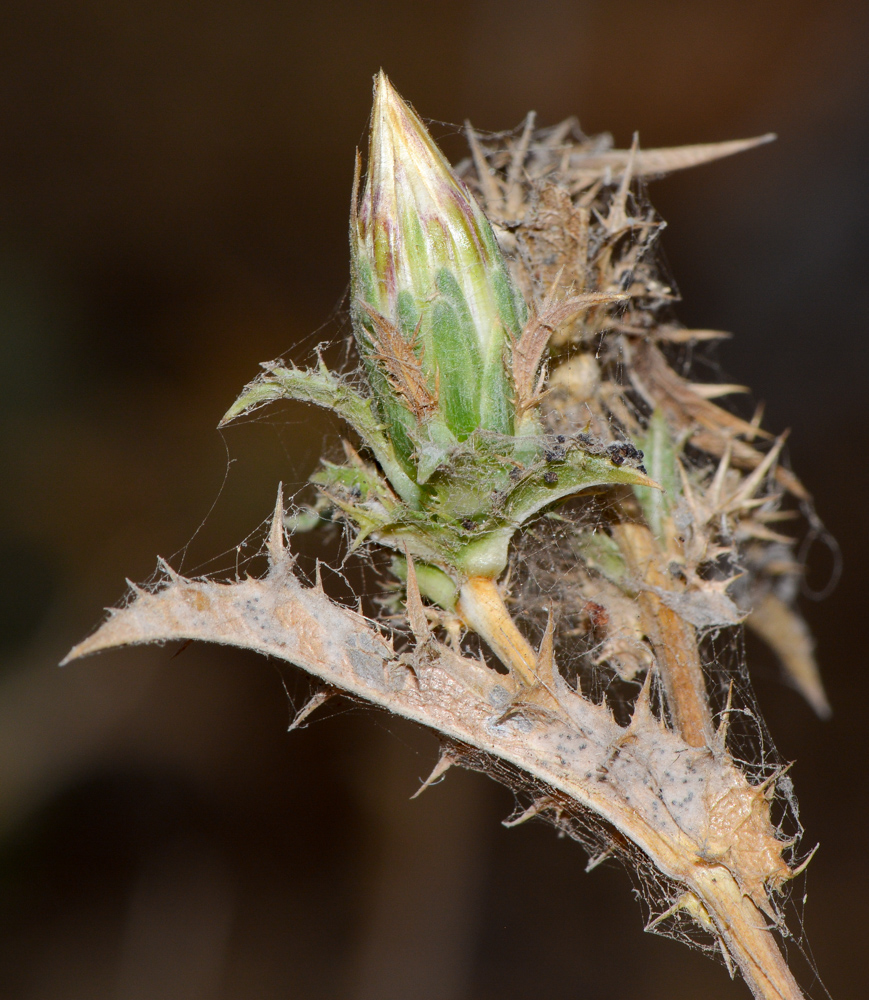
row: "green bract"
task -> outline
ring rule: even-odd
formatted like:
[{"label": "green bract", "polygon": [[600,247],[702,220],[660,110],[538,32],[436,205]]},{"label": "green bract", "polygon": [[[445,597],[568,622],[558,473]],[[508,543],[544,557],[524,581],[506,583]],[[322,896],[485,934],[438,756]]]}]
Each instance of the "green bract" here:
[{"label": "green bract", "polygon": [[588,487],[610,484],[653,486],[642,471],[611,459],[580,436],[549,441],[542,435],[536,410],[539,399],[539,368],[551,324],[576,313],[579,299],[547,304],[545,314],[528,321],[526,305],[513,286],[490,224],[475,200],[456,177],[418,117],[380,73],[376,80],[367,178],[360,198],[358,165],[351,218],[352,290],[351,314],[370,396],[325,369],[309,370],[276,366],[249,386],[225,416],[224,423],[265,402],[286,397],[331,408],[353,427],[377,463],[371,466],[356,455],[344,466],[327,463],[312,479],[328,500],[356,527],[356,545],[371,539],[417,559],[421,592],[440,605],[449,604],[467,579],[496,579],[506,568],[510,541],[517,528],[545,508]]}]

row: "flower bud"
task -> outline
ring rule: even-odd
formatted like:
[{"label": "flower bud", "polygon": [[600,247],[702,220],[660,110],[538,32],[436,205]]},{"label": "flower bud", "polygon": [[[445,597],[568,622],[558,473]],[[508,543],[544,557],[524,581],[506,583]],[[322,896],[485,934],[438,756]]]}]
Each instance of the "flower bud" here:
[{"label": "flower bud", "polygon": [[420,453],[420,441],[462,441],[478,428],[508,435],[513,433],[515,391],[508,370],[509,344],[519,336],[525,319],[525,304],[514,289],[490,225],[477,202],[454,173],[414,110],[400,97],[381,70],[376,79],[371,123],[368,173],[360,200],[354,190],[351,236],[354,331],[378,402],[394,439],[409,438],[404,454]]}]

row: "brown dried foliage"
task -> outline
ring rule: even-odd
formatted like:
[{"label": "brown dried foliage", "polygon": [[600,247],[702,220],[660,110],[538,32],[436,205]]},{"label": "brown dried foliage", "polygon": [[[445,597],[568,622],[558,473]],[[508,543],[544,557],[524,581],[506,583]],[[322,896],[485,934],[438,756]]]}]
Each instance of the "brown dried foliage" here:
[{"label": "brown dried foliage", "polygon": [[[539,303],[536,321],[529,321],[527,352],[521,355],[521,398],[540,398],[541,382],[529,386],[530,357],[543,357],[542,341],[551,353],[549,386],[544,404],[552,431],[583,427],[604,441],[643,438],[650,412],[663,413],[673,441],[691,449],[694,471],[684,490],[691,517],[686,545],[667,544],[659,555],[664,567],[676,560],[696,592],[716,586],[700,579],[703,565],[727,555],[744,570],[742,608],[747,612],[773,589],[788,596],[777,599],[775,625],[769,625],[769,601],[757,633],[774,648],[788,678],[823,715],[829,711],[807,630],[792,599],[801,570],[793,554],[794,540],[770,527],[790,515],[769,486],[769,478],[798,501],[812,503],[801,481],[779,461],[780,443],[771,452],[758,443],[772,438],[760,425],[759,413],[749,422],[710,401],[712,397],[744,390],[740,386],[694,383],[678,370],[683,348],[731,336],[719,331],[683,329],[673,317],[676,295],[659,268],[655,246],[662,224],[650,205],[632,191],[632,181],[694,166],[768,142],[774,137],[646,151],[635,142],[630,150],[613,150],[609,136],[587,138],[572,119],[553,128],[535,132],[531,115],[520,135],[486,142],[468,125],[472,157],[458,168],[481,201],[511,262],[512,275],[530,303]],[[751,539],[786,547],[791,554],[784,562],[748,554],[746,543]],[[570,303],[578,293],[620,298],[575,310]],[[611,602],[614,618],[624,617],[621,600]],[[720,531],[722,514],[730,531]],[[579,588],[594,597],[587,583]]]},{"label": "brown dried foliage", "polygon": [[397,327],[360,299],[356,304],[367,316],[374,330],[365,329],[373,348],[374,358],[382,363],[391,387],[405,402],[409,410],[419,420],[423,420],[437,410],[437,399],[430,391],[422,365],[421,348],[418,344],[416,332],[408,341]]}]

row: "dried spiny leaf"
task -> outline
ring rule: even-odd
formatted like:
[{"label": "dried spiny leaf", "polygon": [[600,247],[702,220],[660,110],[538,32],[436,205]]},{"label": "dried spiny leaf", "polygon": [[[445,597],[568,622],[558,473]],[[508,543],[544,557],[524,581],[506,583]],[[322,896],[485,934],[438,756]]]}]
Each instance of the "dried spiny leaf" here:
[{"label": "dried spiny leaf", "polygon": [[494,755],[550,789],[558,801],[572,802],[595,813],[643,851],[664,875],[698,897],[731,955],[758,996],[801,997],[760,914],[776,917],[769,894],[793,873],[781,858],[787,846],[770,824],[768,790],[752,787],[727,756],[690,746],[647,711],[637,711],[628,731],[617,725],[606,707],[593,705],[568,687],[557,671],[553,674],[552,708],[530,714],[503,713],[509,695],[499,675],[430,641],[413,661],[413,679],[405,659],[396,657],[388,641],[361,615],[333,604],[319,588],[304,588],[293,575],[290,557],[276,558],[264,580],[250,578],[231,584],[189,580],[175,574],[163,591],[139,594],[132,604],[112,616],[97,633],[74,649],[66,660],[123,644],[195,638],[250,648],[298,664],[328,684],[431,727],[449,739],[482,752],[474,765],[499,776],[486,762]]},{"label": "dried spiny leaf", "polygon": [[418,327],[412,339],[406,340],[399,329],[366,303],[361,301],[357,304],[371,321],[375,332],[365,329],[365,335],[374,349],[374,357],[382,362],[392,388],[405,402],[408,408],[417,420],[424,420],[437,410],[437,397],[430,392],[422,364],[422,348],[417,342]]},{"label": "dried spiny leaf", "polygon": [[623,301],[628,297],[622,294],[590,293],[557,300],[553,291],[545,300],[540,311],[530,318],[512,352],[512,372],[517,395],[516,405],[517,411],[522,412],[539,403],[545,375],[539,371],[541,362],[551,337],[557,330],[584,311],[595,306]]},{"label": "dried spiny leaf", "polygon": [[821,718],[828,718],[832,711],[824,689],[814,652],[814,641],[805,622],[797,611],[773,593],[769,592],[753,604],[747,620],[748,626],[770,646],[779,658],[789,680],[804,697]]}]

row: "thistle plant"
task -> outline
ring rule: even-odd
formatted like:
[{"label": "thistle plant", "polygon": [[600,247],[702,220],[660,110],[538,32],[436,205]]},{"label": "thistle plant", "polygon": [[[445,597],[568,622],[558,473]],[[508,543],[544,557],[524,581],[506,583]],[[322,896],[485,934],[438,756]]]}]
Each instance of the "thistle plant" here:
[{"label": "thistle plant", "polygon": [[624,449],[610,455],[578,435],[547,440],[539,414],[543,356],[552,326],[594,305],[625,299],[622,294],[592,293],[551,302],[531,323],[488,220],[474,198],[457,178],[417,116],[381,73],[376,82],[367,179],[360,199],[358,157],[350,229],[352,270],[351,317],[370,392],[365,398],[321,366],[320,372],[277,367],[248,387],[223,419],[225,424],[266,400],[285,398],[310,401],[332,409],[347,421],[378,460],[379,470],[359,462],[326,468],[313,478],[327,499],[355,525],[357,546],[369,538],[400,553],[395,569],[406,578],[407,559],[417,559],[416,578],[422,595],[480,634],[500,659],[528,685],[537,684],[536,654],[514,625],[495,583],[507,567],[510,541],[517,530],[546,507],[587,488],[612,484],[654,487],[642,469],[624,462]]},{"label": "thistle plant", "polygon": [[[361,369],[354,381],[327,369],[272,364],[246,388],[221,421],[225,424],[273,400],[292,399],[334,410],[355,437],[342,464],[324,461],[312,478],[320,498],[306,514],[287,517],[280,491],[267,544],[268,576],[229,583],[185,579],[163,564],[167,580],[153,592],[134,587],[133,600],[70,654],[70,658],[123,643],[198,638],[253,648],[295,663],[327,684],[440,732],[445,750],[433,777],[454,763],[488,772],[528,801],[517,821],[541,815],[587,846],[593,861],[616,853],[651,877],[649,929],[708,943],[760,998],[802,997],[773,934],[787,935],[782,906],[784,887],[804,866],[787,767],[751,742],[760,724],[742,663],[725,664],[718,650],[736,650],[743,621],[774,647],[787,674],[822,715],[828,710],[807,631],[793,601],[800,570],[792,537],[781,532],[790,495],[814,518],[805,489],[781,461],[783,442],[712,402],[742,387],[692,382],[685,374],[684,351],[724,335],[680,328],[671,312],[674,294],[658,268],[654,247],[662,223],[632,185],[638,179],[697,164],[756,145],[760,140],[667,150],[614,150],[606,139],[586,139],[572,123],[536,132],[531,115],[521,133],[484,142],[468,127],[472,157],[453,171],[418,117],[381,74],[376,78],[366,178],[358,155],[352,198],[350,316]],[[331,601],[319,584],[305,588],[294,573],[286,534],[336,517],[346,525],[354,549],[387,549],[394,598],[377,622]],[[463,638],[474,632],[489,659],[471,656]]]}]

